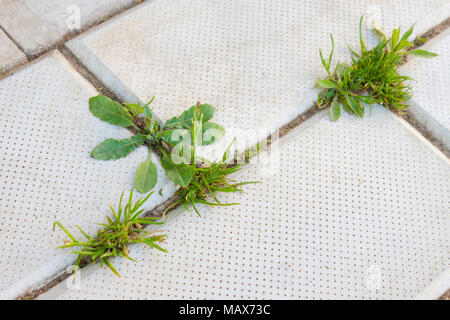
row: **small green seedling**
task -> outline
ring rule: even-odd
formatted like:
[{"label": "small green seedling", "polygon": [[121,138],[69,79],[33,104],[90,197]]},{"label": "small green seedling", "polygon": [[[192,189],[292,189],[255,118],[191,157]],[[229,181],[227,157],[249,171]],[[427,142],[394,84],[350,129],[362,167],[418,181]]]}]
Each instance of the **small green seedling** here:
[{"label": "small green seedling", "polygon": [[[91,153],[91,157],[102,160],[118,159],[125,157],[138,147],[146,144],[152,150],[160,154],[171,154],[173,149],[181,145],[185,146],[188,142],[189,150],[194,149],[193,144],[206,145],[216,142],[223,137],[225,130],[216,123],[210,122],[215,112],[215,107],[208,104],[198,104],[183,112],[180,117],[173,117],[163,124],[156,119],[149,107],[153,100],[145,105],[128,103],[123,105],[104,96],[100,95],[89,99],[91,113],[98,118],[111,124],[128,128],[132,126],[138,134],[130,138],[118,140],[114,139],[107,139],[95,147]],[[151,160],[151,151],[148,160],[139,165],[135,179],[135,188],[142,193],[149,192],[157,183],[157,170],[155,165]],[[193,173],[187,163],[174,163],[171,157],[167,156],[162,159],[162,165],[171,180],[181,187],[186,187],[191,181]],[[197,137],[188,135],[192,130],[194,121],[202,122],[201,131],[196,133]],[[187,149],[183,147],[181,151]]]},{"label": "small green seedling", "polygon": [[75,264],[77,270],[81,263],[96,263],[99,261],[102,267],[104,263],[113,273],[120,277],[117,271],[109,261],[110,257],[121,256],[134,261],[128,254],[128,245],[138,243],[142,243],[164,252],[168,252],[157,244],[165,241],[167,235],[155,235],[158,231],[145,231],[144,225],[154,224],[159,226],[166,221],[160,222],[155,221],[159,218],[140,217],[144,210],[139,208],[148,200],[152,193],[138,200],[133,204],[133,188],[129,196],[127,204],[122,209],[122,204],[123,192],[120,198],[119,205],[117,213],[110,204],[113,217],[106,217],[107,223],[97,224],[103,227],[95,237],[91,237],[78,226],[76,226],[86,239],[86,241],[77,240],[69,231],[58,222],[54,223],[53,229],[58,225],[70,239],[64,241],[66,244],[57,248],[65,248],[80,247],[81,249],[71,252],[78,255]]},{"label": "small green seedling", "polygon": [[415,44],[408,40],[413,31],[413,26],[400,36],[400,28],[394,29],[389,39],[384,34],[378,44],[372,49],[367,49],[362,35],[362,25],[363,17],[361,17],[359,28],[360,42],[360,54],[350,49],[352,61],[351,65],[344,63],[338,63],[334,71],[331,71],[331,63],[334,50],[334,41],[331,35],[332,50],[327,61],[325,60],[320,49],[319,52],[322,63],[328,75],[326,79],[317,80],[317,86],[323,90],[319,94],[317,104],[319,108],[330,106],[330,118],[334,121],[338,120],[341,114],[341,104],[346,112],[362,118],[364,114],[364,106],[378,103],[401,112],[409,107],[406,103],[412,96],[411,87],[405,83],[411,77],[399,75],[397,69],[404,56],[411,54],[419,57],[430,58],[438,55],[422,49],[410,50]]}]

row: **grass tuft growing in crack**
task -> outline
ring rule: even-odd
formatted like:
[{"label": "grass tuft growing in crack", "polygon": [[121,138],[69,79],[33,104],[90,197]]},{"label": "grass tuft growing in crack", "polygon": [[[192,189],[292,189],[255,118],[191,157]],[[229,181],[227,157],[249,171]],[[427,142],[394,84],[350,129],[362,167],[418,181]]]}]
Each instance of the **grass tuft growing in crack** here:
[{"label": "grass tuft growing in crack", "polygon": [[205,163],[201,165],[190,164],[190,169],[193,173],[193,177],[188,185],[179,189],[176,193],[180,196],[179,200],[165,210],[164,214],[170,209],[183,202],[185,209],[189,210],[189,204],[200,217],[200,214],[196,206],[197,203],[213,206],[226,206],[239,205],[239,203],[223,203],[218,200],[217,195],[220,192],[243,192],[241,186],[249,184],[259,183],[259,181],[239,182],[228,177],[231,174],[241,170],[242,165],[231,165],[227,158],[231,144],[225,152],[221,160]]},{"label": "grass tuft growing in crack", "polygon": [[332,49],[327,61],[320,49],[319,52],[322,64],[329,77],[317,81],[317,87],[323,89],[319,94],[317,104],[319,108],[330,106],[330,118],[334,121],[338,120],[341,114],[341,104],[346,112],[363,118],[365,105],[378,103],[401,112],[408,108],[407,102],[412,96],[411,88],[406,82],[411,77],[399,75],[397,69],[403,57],[410,54],[421,57],[428,58],[437,56],[437,54],[420,49],[410,50],[414,43],[408,40],[413,32],[413,26],[402,35],[399,28],[394,30],[389,38],[377,29],[381,37],[379,43],[372,49],[367,49],[362,34],[362,25],[363,17],[361,17],[359,28],[360,54],[350,49],[352,64],[342,63],[337,63],[334,71],[330,70],[334,49],[334,41],[331,34]]},{"label": "grass tuft growing in crack", "polygon": [[71,252],[78,255],[75,264],[76,269],[83,263],[95,263],[100,262],[101,266],[104,264],[114,273],[120,277],[120,275],[108,259],[111,257],[121,256],[134,261],[128,254],[128,245],[138,243],[142,243],[164,252],[168,252],[157,244],[165,241],[167,235],[155,235],[158,231],[146,231],[143,225],[154,224],[159,225],[165,223],[154,221],[159,218],[140,217],[144,210],[139,208],[148,200],[152,193],[138,200],[133,205],[133,189],[132,189],[125,207],[122,207],[123,192],[116,212],[110,204],[110,207],[114,218],[106,217],[107,223],[97,224],[104,227],[97,232],[96,237],[91,237],[78,226],[76,226],[86,239],[86,241],[81,241],[77,239],[59,222],[55,222],[53,228],[59,226],[70,239],[64,240],[65,245],[58,247],[62,249],[76,247],[81,249]]}]

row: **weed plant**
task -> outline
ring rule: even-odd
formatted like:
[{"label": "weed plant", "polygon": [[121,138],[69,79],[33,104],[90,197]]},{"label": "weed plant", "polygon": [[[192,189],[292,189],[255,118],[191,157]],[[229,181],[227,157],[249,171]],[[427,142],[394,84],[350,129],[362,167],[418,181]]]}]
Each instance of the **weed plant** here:
[{"label": "weed plant", "polygon": [[[143,106],[139,104],[127,103],[123,105],[104,96],[100,95],[91,98],[89,102],[91,113],[98,118],[111,124],[134,129],[138,134],[126,139],[107,139],[100,143],[92,150],[91,155],[94,159],[107,160],[124,158],[138,147],[145,144],[150,147],[149,158],[138,166],[135,178],[135,188],[142,193],[148,193],[157,183],[157,169],[151,158],[152,151],[162,154],[171,155],[163,158],[162,166],[171,180],[181,187],[186,187],[194,176],[188,165],[189,161],[173,162],[172,151],[180,151],[182,158],[195,150],[195,144],[206,145],[216,142],[223,137],[225,130],[219,124],[209,121],[215,113],[215,107],[208,104],[198,104],[186,110],[178,117],[174,117],[162,124],[154,115],[149,106],[153,100]],[[197,136],[191,136],[194,121],[201,121],[200,131],[196,132]]]},{"label": "weed plant", "polygon": [[349,113],[363,118],[365,106],[377,103],[401,112],[408,108],[407,102],[412,96],[411,87],[406,82],[410,77],[399,74],[397,69],[403,58],[407,55],[413,55],[426,58],[434,57],[438,55],[422,49],[410,50],[415,44],[408,40],[413,32],[413,26],[402,35],[399,28],[393,30],[390,38],[378,32],[382,36],[379,42],[373,49],[367,49],[362,34],[362,25],[363,17],[361,17],[359,28],[360,53],[357,53],[350,48],[352,64],[338,63],[332,72],[331,65],[334,49],[334,41],[331,34],[332,49],[327,61],[323,56],[321,49],[319,52],[322,64],[327,73],[328,77],[317,81],[317,86],[322,89],[318,96],[317,106],[321,108],[330,106],[330,118],[334,121],[338,120],[341,114],[341,106]]},{"label": "weed plant", "polygon": [[105,265],[115,274],[120,277],[120,275],[108,259],[112,257],[121,256],[134,261],[128,254],[128,245],[132,244],[141,243],[157,249],[166,253],[167,251],[158,245],[166,240],[166,235],[157,235],[158,231],[146,231],[143,226],[153,224],[160,225],[165,222],[157,222],[158,218],[140,217],[143,211],[142,206],[148,199],[152,193],[138,200],[133,205],[133,189],[132,189],[124,208],[122,205],[123,192],[116,212],[110,204],[113,217],[106,217],[106,223],[97,224],[104,228],[100,229],[95,237],[91,237],[78,226],[76,226],[86,239],[85,241],[78,240],[59,222],[55,222],[53,228],[59,226],[70,239],[65,239],[65,244],[59,247],[60,249],[76,247],[81,248],[72,252],[78,255],[75,264],[75,270],[79,268],[81,263],[95,263],[100,262],[101,266]]}]

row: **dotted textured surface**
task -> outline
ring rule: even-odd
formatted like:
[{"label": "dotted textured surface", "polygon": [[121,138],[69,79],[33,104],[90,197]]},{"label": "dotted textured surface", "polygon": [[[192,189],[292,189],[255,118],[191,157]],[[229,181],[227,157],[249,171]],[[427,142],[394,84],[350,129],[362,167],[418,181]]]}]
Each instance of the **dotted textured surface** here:
[{"label": "dotted textured surface", "polygon": [[4,32],[0,29],[0,77],[3,72],[15,66],[27,61],[26,57]]},{"label": "dotted textured surface", "polygon": [[449,75],[450,65],[450,32],[446,37],[428,48],[427,49],[439,54],[439,56],[431,59],[412,58],[402,69],[403,73],[415,79],[411,83],[414,93],[413,100],[431,117],[442,126],[449,141],[448,146],[450,149],[450,92],[448,88],[450,87],[450,79]]},{"label": "dotted textured surface", "polygon": [[380,106],[375,106],[372,115],[361,121],[345,114],[339,122],[333,123],[326,118],[300,133],[298,128],[283,138],[279,153],[281,161],[278,171],[269,173],[263,164],[250,165],[237,177],[241,180],[263,180],[262,184],[246,186],[246,194],[229,194],[220,198],[225,202],[241,202],[240,206],[220,208],[203,208],[203,218],[187,212],[172,214],[164,228],[169,235],[167,246],[169,255],[139,246],[131,247],[131,253],[139,262],[135,263],[122,259],[113,261],[123,278],[118,278],[107,269],[93,268],[81,280],[79,289],[67,290],[64,282],[40,298],[79,299],[161,299],[168,298],[199,299],[231,298],[356,299],[401,299],[414,297],[449,267],[450,187],[450,166],[447,160],[414,132],[410,127]]},{"label": "dotted textured surface", "polygon": [[[316,92],[313,88],[317,78],[324,74],[318,54],[318,49],[330,50],[329,32],[334,33],[336,46],[336,60],[350,60],[346,44],[357,47],[359,19],[375,1],[317,1],[203,0],[197,1],[167,0],[154,0],[137,7],[68,43],[69,48],[87,65],[89,69],[123,99],[131,101],[137,98],[146,101],[154,95],[156,99],[154,104],[157,116],[165,120],[179,113],[198,100],[214,104],[219,108],[214,120],[224,125],[229,139],[232,127],[240,130],[261,129],[271,131],[281,126],[311,106],[316,97]],[[399,25],[404,29],[445,4],[445,0],[425,1],[415,0],[403,1],[390,0],[380,2],[374,11],[379,13],[379,22],[387,31]]]},{"label": "dotted textured surface", "polygon": [[19,44],[26,54],[35,55],[50,47],[67,35],[73,32],[100,21],[102,19],[136,2],[138,0],[103,0],[99,1],[85,0],[23,0],[19,1],[13,0],[0,0],[0,24]]},{"label": "dotted textured surface", "polygon": [[[74,256],[69,254],[70,250],[55,250],[65,236],[60,230],[52,232],[53,221],[58,221],[78,234],[73,228],[76,223],[92,235],[97,227],[93,222],[103,222],[105,215],[109,214],[108,204],[112,202],[115,207],[122,191],[128,192],[133,184],[135,171],[139,163],[146,160],[148,153],[147,148],[140,148],[124,159],[113,161],[101,161],[91,158],[89,154],[94,147],[106,138],[126,138],[131,134],[125,129],[100,121],[89,113],[88,98],[97,94],[94,88],[78,75],[57,51],[0,82],[0,271],[0,298],[13,298],[29,287],[61,270],[74,261]],[[176,187],[168,181],[158,163],[159,181],[155,189],[164,188],[162,198],[157,191],[145,207],[151,208],[172,194]]]}]

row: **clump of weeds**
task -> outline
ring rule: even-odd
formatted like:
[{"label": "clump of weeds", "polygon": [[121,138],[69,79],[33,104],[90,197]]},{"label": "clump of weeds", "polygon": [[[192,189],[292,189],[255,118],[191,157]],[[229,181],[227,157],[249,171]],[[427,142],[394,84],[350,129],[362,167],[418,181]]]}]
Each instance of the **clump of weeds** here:
[{"label": "clump of weeds", "polygon": [[360,52],[358,53],[350,49],[352,61],[351,65],[338,62],[333,72],[331,66],[334,48],[334,41],[331,34],[332,49],[328,59],[324,58],[321,49],[319,51],[322,64],[329,77],[317,81],[317,87],[323,89],[318,96],[317,107],[322,108],[330,106],[330,118],[334,121],[338,120],[341,114],[341,105],[346,112],[363,118],[365,106],[377,103],[401,112],[408,108],[407,102],[412,96],[411,88],[406,82],[411,77],[399,75],[397,69],[403,58],[407,55],[413,55],[425,58],[435,57],[437,54],[421,49],[411,50],[414,44],[409,38],[413,32],[413,26],[401,35],[400,28],[393,30],[390,38],[379,32],[381,38],[378,44],[372,49],[367,49],[362,34],[362,25],[363,17],[361,17],[359,28]]},{"label": "clump of weeds", "polygon": [[[123,105],[104,96],[100,95],[89,99],[91,113],[98,118],[111,124],[134,129],[137,134],[129,138],[119,140],[110,138],[100,143],[92,150],[91,155],[94,159],[105,160],[124,158],[138,147],[146,144],[150,149],[149,158],[138,166],[135,178],[135,188],[142,193],[147,193],[157,184],[157,169],[151,158],[152,150],[161,155],[171,154],[175,148],[175,152],[187,154],[191,150],[195,149],[194,144],[209,145],[221,139],[226,131],[219,124],[208,121],[214,117],[215,107],[211,105],[198,103],[185,111],[178,117],[174,117],[163,123],[157,120],[149,106],[153,100],[144,105],[128,103]],[[169,178],[180,187],[186,187],[191,181],[193,173],[185,162],[175,163],[170,156],[163,156],[162,165]],[[201,121],[201,130],[196,138],[190,135],[194,121]]]},{"label": "clump of weeds", "polygon": [[78,247],[79,249],[71,253],[78,255],[75,264],[75,271],[79,268],[81,263],[84,264],[100,262],[101,266],[106,265],[115,275],[120,276],[109,260],[111,257],[121,256],[134,261],[128,254],[128,246],[131,244],[141,243],[165,252],[168,252],[157,244],[165,241],[167,235],[157,235],[158,231],[148,231],[143,228],[146,225],[154,224],[159,225],[165,223],[155,221],[159,218],[139,217],[144,210],[139,208],[145,203],[152,193],[138,200],[133,205],[133,189],[132,189],[125,207],[122,207],[123,192],[116,212],[110,204],[113,217],[106,217],[106,223],[97,224],[103,228],[98,231],[96,236],[91,237],[78,226],[76,226],[86,239],[85,241],[76,239],[67,229],[58,222],[54,222],[54,228],[58,225],[71,240],[66,239],[64,245],[57,247],[62,249],[67,248]]},{"label": "clump of weeds", "polygon": [[227,158],[231,144],[223,155],[221,160],[199,164],[191,164],[190,166],[193,176],[189,184],[185,187],[180,188],[176,193],[181,197],[173,205],[166,209],[165,213],[171,208],[183,202],[185,207],[188,211],[190,204],[195,211],[200,217],[200,214],[196,206],[197,203],[213,206],[228,206],[237,205],[240,203],[223,203],[218,200],[217,195],[220,192],[230,193],[231,192],[243,192],[241,186],[249,184],[259,183],[259,181],[239,182],[227,176],[241,170],[242,165],[237,164],[233,166]]},{"label": "clump of weeds", "polygon": [[[90,155],[96,159],[107,160],[125,157],[139,146],[145,144],[161,156],[161,164],[169,178],[179,186],[177,194],[180,198],[164,211],[163,216],[172,208],[182,203],[188,211],[190,204],[200,216],[196,204],[203,204],[213,206],[230,206],[238,203],[221,203],[216,196],[220,192],[242,192],[241,186],[254,182],[237,182],[227,176],[240,170],[241,165],[233,165],[226,159],[232,143],[225,152],[221,160],[210,162],[196,157],[197,146],[205,145],[215,142],[223,136],[225,130],[219,125],[210,121],[216,109],[212,106],[198,103],[184,112],[180,117],[175,117],[162,124],[154,117],[149,107],[150,102],[143,106],[139,104],[125,104],[125,108],[119,103],[100,95],[90,99],[90,111],[97,117],[107,122],[127,128],[132,127],[138,134],[123,140],[107,139],[95,147]],[[113,217],[106,217],[107,223],[99,224],[102,228],[95,237],[91,237],[78,226],[76,226],[86,239],[85,241],[78,240],[59,222],[54,222],[54,227],[59,226],[70,239],[65,241],[65,245],[57,248],[79,247],[81,249],[71,252],[78,255],[75,264],[76,269],[81,265],[100,262],[101,266],[106,265],[111,271],[120,276],[108,259],[112,257],[121,256],[134,261],[128,254],[128,245],[142,243],[162,251],[167,252],[157,244],[165,241],[166,235],[157,235],[144,229],[143,225],[154,224],[162,224],[166,221],[158,222],[158,218],[141,217],[144,210],[140,209],[152,193],[133,204],[133,188],[127,203],[122,209],[122,194],[117,212],[111,207]],[[150,158],[138,166],[134,186],[143,193],[155,187],[157,175],[156,167]]]}]

